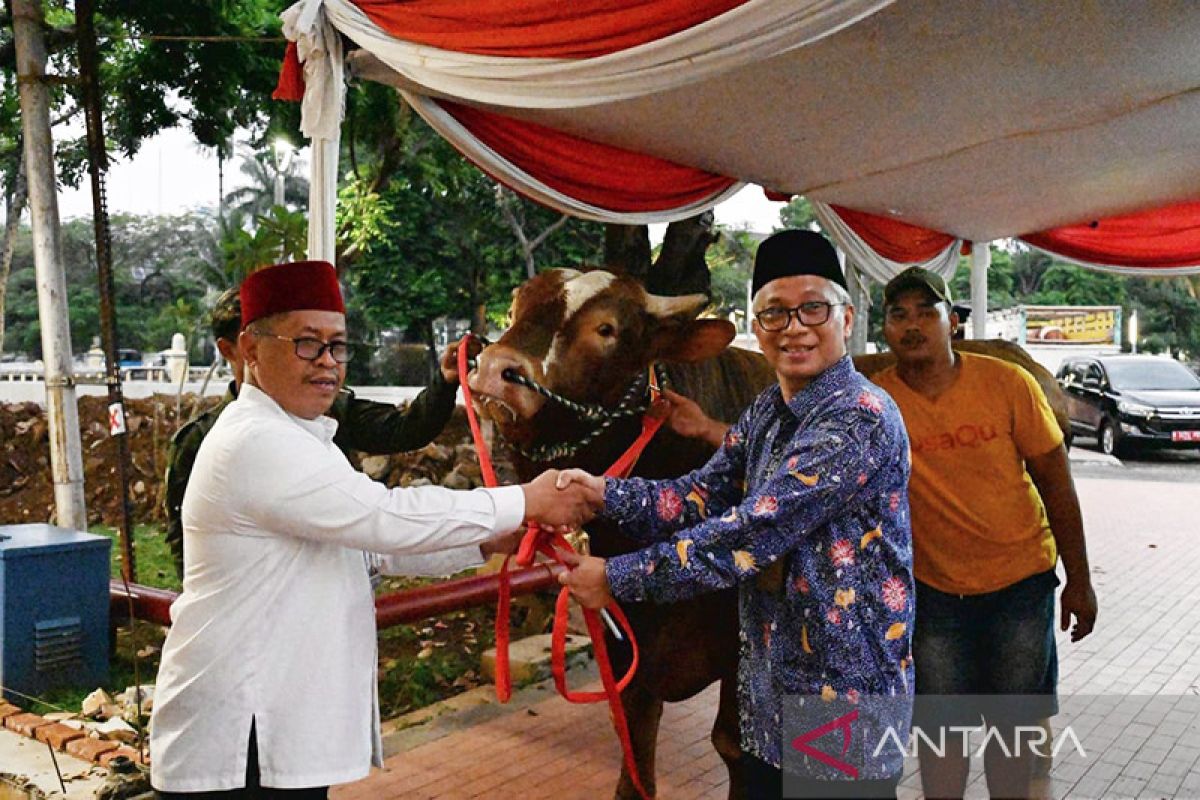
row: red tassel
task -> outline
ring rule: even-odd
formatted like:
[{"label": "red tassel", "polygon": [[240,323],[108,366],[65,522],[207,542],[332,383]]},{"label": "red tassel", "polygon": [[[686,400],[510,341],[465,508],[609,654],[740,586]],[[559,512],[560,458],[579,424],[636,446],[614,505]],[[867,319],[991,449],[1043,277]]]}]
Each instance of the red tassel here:
[{"label": "red tassel", "polygon": [[302,66],[299,60],[297,47],[295,42],[288,42],[277,85],[272,95],[272,99],[298,102],[302,101],[305,89]]},{"label": "red tassel", "polygon": [[763,187],[763,192],[766,198],[770,201],[778,201],[787,202],[791,200],[795,195],[791,193],[783,192]]}]

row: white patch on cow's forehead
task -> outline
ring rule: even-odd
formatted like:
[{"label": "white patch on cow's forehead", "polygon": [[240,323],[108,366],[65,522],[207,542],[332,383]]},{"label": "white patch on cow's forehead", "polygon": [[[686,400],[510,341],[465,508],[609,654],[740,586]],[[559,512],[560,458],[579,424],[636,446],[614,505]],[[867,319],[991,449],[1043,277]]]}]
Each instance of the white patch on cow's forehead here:
[{"label": "white patch on cow's forehead", "polygon": [[[564,270],[564,279],[565,310],[560,329],[554,336],[542,365],[543,374],[547,374],[557,361],[560,342],[562,341],[562,332],[576,312],[589,300],[596,296],[609,286],[616,278],[614,274],[601,270],[583,273],[572,270]],[[568,277],[565,273],[575,273]]]}]

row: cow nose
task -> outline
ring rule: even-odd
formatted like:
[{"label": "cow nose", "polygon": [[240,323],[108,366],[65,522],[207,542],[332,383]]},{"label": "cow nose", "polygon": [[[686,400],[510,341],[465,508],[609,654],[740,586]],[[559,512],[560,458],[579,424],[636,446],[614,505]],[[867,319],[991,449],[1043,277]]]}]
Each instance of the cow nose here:
[{"label": "cow nose", "polygon": [[541,406],[545,398],[520,383],[513,382],[515,378],[523,377],[533,381],[538,381],[539,376],[530,360],[523,353],[501,344],[495,344],[486,348],[479,356],[477,368],[468,378],[470,388],[474,392],[502,401],[520,418],[530,418]]},{"label": "cow nose", "polygon": [[488,347],[478,357],[476,370],[471,375],[471,386],[473,390],[500,398],[515,385],[514,381],[518,376],[531,377],[530,365],[515,351],[502,345],[496,344]]}]

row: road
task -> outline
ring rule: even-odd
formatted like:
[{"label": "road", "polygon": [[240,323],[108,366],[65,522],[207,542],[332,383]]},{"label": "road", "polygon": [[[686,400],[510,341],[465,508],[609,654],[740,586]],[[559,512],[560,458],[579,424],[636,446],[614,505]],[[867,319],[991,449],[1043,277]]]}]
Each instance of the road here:
[{"label": "road", "polygon": [[1200,448],[1185,450],[1152,450],[1139,453],[1131,457],[1119,460],[1099,453],[1092,438],[1077,436],[1071,451],[1072,473],[1078,478],[1095,478],[1120,480],[1157,481],[1171,483],[1200,483]]}]

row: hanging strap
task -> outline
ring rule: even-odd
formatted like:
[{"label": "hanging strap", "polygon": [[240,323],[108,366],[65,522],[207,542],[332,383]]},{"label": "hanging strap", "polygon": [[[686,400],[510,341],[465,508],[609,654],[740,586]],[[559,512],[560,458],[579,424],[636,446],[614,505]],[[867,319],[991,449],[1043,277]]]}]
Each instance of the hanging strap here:
[{"label": "hanging strap", "polygon": [[[551,667],[556,689],[570,703],[608,702],[615,730],[619,738],[626,769],[641,798],[648,798],[640,780],[633,754],[628,725],[620,695],[635,675],[639,662],[639,651],[631,624],[615,600],[601,612],[584,608],[583,613],[601,678],[603,692],[575,692],[566,684],[566,641],[571,593],[565,586],[557,597],[552,633]],[[505,556],[499,574],[499,587],[495,634],[496,644],[495,679],[497,698],[503,703],[510,699],[512,691],[509,653],[511,601],[509,563],[513,556]],[[605,477],[626,477],[666,418],[669,407],[663,398],[657,375],[652,367],[648,369],[652,404],[643,417],[641,434],[605,473]],[[527,526],[516,556],[516,563],[523,567],[531,567],[538,553],[570,570],[559,552],[574,552],[573,546],[560,534],[550,534],[531,521]],[[493,465],[477,419],[465,377],[468,373],[468,349],[464,340],[458,350],[458,367],[469,426],[479,459],[485,486],[497,486]],[[607,613],[614,635],[619,638],[621,630],[630,643],[632,654],[630,667],[622,678],[616,680],[607,649],[601,613]]]}]

